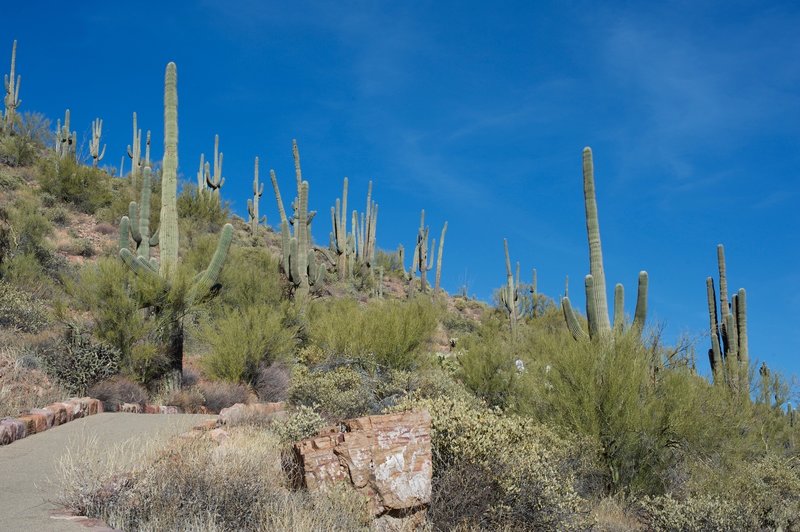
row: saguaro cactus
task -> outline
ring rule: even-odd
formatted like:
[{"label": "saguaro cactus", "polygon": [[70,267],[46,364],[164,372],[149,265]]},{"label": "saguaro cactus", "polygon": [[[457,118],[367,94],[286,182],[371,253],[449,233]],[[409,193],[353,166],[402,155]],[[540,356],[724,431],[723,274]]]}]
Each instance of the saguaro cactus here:
[{"label": "saguaro cactus", "polygon": [[104,144],[102,150],[100,150],[100,141],[102,133],[102,119],[98,118],[92,122],[92,139],[89,146],[90,152],[93,162],[93,166],[97,167],[99,161],[103,159],[106,147]]},{"label": "saguaro cactus", "polygon": [[[583,149],[583,172],[585,212],[590,261],[590,274],[585,277],[586,306],[589,334],[584,331],[574,311],[567,295],[562,299],[562,308],[568,328],[576,340],[609,336],[612,331],[608,309],[606,289],[595,187],[593,163],[591,149],[587,147]],[[644,327],[646,318],[648,275],[646,271],[640,271],[639,277],[636,306],[632,329],[640,334]],[[615,288],[615,302],[614,331],[618,333],[625,331],[624,319],[624,289],[620,283]]]},{"label": "saguaro cactus", "polygon": [[[508,315],[512,334],[516,331],[516,325],[518,317],[518,304],[519,300],[517,288],[519,284],[519,273],[517,273],[517,279],[515,284],[511,263],[507,239],[504,239],[504,243],[505,261],[507,273],[506,282],[506,286],[501,289],[500,294],[500,299],[504,309]],[[520,272],[518,267],[517,272]]]},{"label": "saguaro cactus", "polygon": [[5,97],[4,95],[5,112],[2,123],[3,130],[9,132],[13,131],[13,128],[16,121],[16,111],[21,103],[19,96],[19,90],[21,82],[21,76],[15,76],[16,72],[16,55],[17,41],[13,40],[10,73],[4,76]]},{"label": "saguaro cactus", "polygon": [[133,128],[132,139],[132,144],[127,146],[126,152],[131,161],[131,178],[132,184],[135,184],[136,177],[142,172],[141,149],[141,138],[142,130],[137,128],[137,116],[136,112],[133,112],[132,119]]},{"label": "saguaro cactus", "polygon": [[[177,100],[177,71],[174,63],[169,63],[166,68],[164,106],[165,127],[164,156],[162,164],[162,201],[159,236],[147,238],[149,229],[150,170],[148,165],[144,174],[140,205],[131,204],[130,215],[122,218],[120,225],[120,257],[138,275],[160,277],[165,290],[169,289],[176,273],[178,257],[177,180],[178,153]],[[207,295],[217,280],[227,256],[232,240],[233,228],[230,223],[223,227],[216,250],[207,268],[196,276],[186,296],[186,306]],[[178,375],[182,368],[183,346],[183,315],[169,314],[164,316],[165,338],[168,343],[168,355],[171,361],[171,367]],[[160,245],[160,263],[149,257],[149,248],[153,245]],[[128,230],[136,243],[136,248],[132,251],[129,245]],[[162,308],[155,312],[170,312]]]},{"label": "saguaro cactus", "polygon": [[62,159],[74,153],[77,136],[76,132],[70,132],[70,110],[66,108],[63,127],[59,118],[57,121],[55,150],[58,156]]},{"label": "saguaro cactus", "polygon": [[225,179],[222,175],[223,153],[219,152],[219,135],[215,135],[213,166],[213,174],[206,173],[206,183],[211,190],[212,188],[215,197],[219,198],[220,194],[220,188],[224,185]]},{"label": "saguaro cactus", "polygon": [[347,223],[348,178],[346,176],[343,181],[343,186],[342,197],[336,199],[335,206],[331,207],[331,217],[332,231],[330,234],[330,249],[335,255],[336,269],[339,280],[344,280],[352,271],[353,256],[356,254],[356,240],[355,236],[357,213],[353,212],[353,232],[348,233]]},{"label": "saguaro cactus", "polygon": [[[308,211],[309,185],[307,181],[298,180],[298,195],[293,202],[294,212],[291,219],[287,218],[275,172],[271,170],[270,176],[281,220],[281,242],[282,246],[281,269],[293,287],[296,300],[305,301],[309,296],[310,288],[319,284],[325,279],[326,267],[318,262],[311,243],[311,223],[317,211]],[[293,155],[295,163],[296,177],[302,179],[297,143],[293,139]]]},{"label": "saguaro cactus", "polygon": [[366,211],[361,214],[361,223],[360,230],[356,224],[355,229],[355,241],[357,242],[356,259],[359,264],[366,268],[372,275],[372,263],[374,262],[378,206],[372,199],[372,181],[369,181],[366,203]]},{"label": "saguaro cactus", "polygon": [[713,278],[709,276],[706,281],[710,328],[711,345],[709,356],[714,382],[718,384],[726,384],[734,391],[749,397],[749,354],[746,309],[746,292],[742,287],[728,302],[728,286],[724,250],[723,244],[718,244],[717,249],[717,257],[719,276],[720,293],[718,313]]},{"label": "saguaro cactus", "polygon": [[[427,291],[427,272],[433,268],[433,253],[428,258],[429,248],[429,227],[424,224],[425,213],[424,208],[421,212],[420,223],[417,236],[413,264],[420,274],[420,290],[423,292]],[[435,238],[430,245],[430,249],[435,249]]]},{"label": "saguaro cactus", "polygon": [[259,223],[263,223],[266,224],[266,216],[259,218],[259,204],[260,198],[263,194],[264,185],[262,182],[259,186],[259,158],[255,157],[254,169],[253,192],[253,196],[252,200],[248,200],[247,204],[248,208],[249,219],[252,235],[256,234]]},{"label": "saguaro cactus", "polygon": [[445,239],[447,228],[448,223],[445,221],[441,234],[439,245],[437,260],[436,272],[435,279],[435,285],[434,292],[439,294],[440,290],[442,263],[443,251]]}]

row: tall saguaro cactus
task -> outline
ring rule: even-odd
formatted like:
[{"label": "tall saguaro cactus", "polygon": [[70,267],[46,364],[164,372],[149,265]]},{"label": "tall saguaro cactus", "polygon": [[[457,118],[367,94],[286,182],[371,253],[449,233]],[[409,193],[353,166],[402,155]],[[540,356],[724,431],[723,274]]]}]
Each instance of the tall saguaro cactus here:
[{"label": "tall saguaro cactus", "polygon": [[55,149],[57,156],[62,159],[74,154],[76,146],[75,145],[77,137],[76,131],[70,132],[70,110],[66,108],[63,127],[59,118],[57,121]]},{"label": "tall saguaro cactus", "polygon": [[263,183],[259,184],[259,158],[255,157],[254,167],[253,196],[252,200],[249,199],[247,205],[250,225],[252,234],[256,234],[259,223],[262,223],[266,224],[266,216],[259,218],[259,203],[260,199],[263,194],[264,185]]},{"label": "tall saguaro cactus", "polygon": [[356,251],[355,232],[357,224],[354,217],[353,229],[354,233],[348,233],[347,224],[348,179],[346,176],[343,181],[343,186],[342,197],[336,199],[335,206],[331,206],[331,215],[332,231],[330,234],[330,247],[336,257],[336,269],[339,280],[344,280],[350,272],[352,274],[351,259]]},{"label": "tall saguaro cactus", "polygon": [[505,261],[507,273],[506,282],[506,286],[501,289],[500,295],[500,299],[504,309],[509,317],[510,327],[513,335],[515,333],[518,316],[518,297],[519,273],[517,273],[517,279],[515,284],[511,263],[507,239],[504,239],[504,243]]},{"label": "tall saguaro cactus", "polygon": [[92,122],[92,139],[89,147],[92,160],[93,166],[97,168],[99,161],[103,159],[105,153],[106,147],[104,144],[102,149],[100,149],[100,141],[102,133],[102,119],[98,118]]},{"label": "tall saguaro cactus", "polygon": [[15,76],[16,72],[16,55],[17,41],[13,40],[10,73],[4,76],[4,82],[5,94],[4,98],[5,112],[3,116],[2,126],[4,131],[9,132],[13,131],[13,128],[16,121],[16,112],[21,102],[19,98],[19,90],[21,82],[21,76]]},{"label": "tall saguaro cactus", "polygon": [[[168,290],[175,279],[178,259],[177,174],[178,161],[177,86],[177,71],[174,62],[166,66],[164,102],[164,155],[162,163],[162,190],[159,236],[149,236],[150,168],[145,166],[140,204],[131,203],[130,216],[123,217],[120,224],[120,257],[138,275],[160,278],[164,290]],[[184,302],[187,307],[208,294],[216,283],[227,256],[233,236],[233,226],[227,223],[222,230],[216,250],[207,268],[195,277]],[[167,342],[171,368],[176,373],[182,371],[183,345],[183,315],[171,313],[164,315],[164,335]],[[155,245],[160,246],[160,263],[150,257],[149,247]],[[168,309],[156,308],[156,314],[172,312]],[[132,251],[129,245],[129,233],[136,245]]]},{"label": "tall saguaro cactus", "polygon": [[[586,309],[589,333],[585,332],[576,315],[567,295],[562,298],[562,309],[568,328],[576,340],[611,336],[612,328],[608,308],[606,288],[595,186],[593,162],[591,149],[587,147],[583,151],[583,169],[584,201],[590,260],[590,274],[585,277]],[[641,334],[645,324],[647,308],[648,273],[642,270],[639,274],[637,301],[632,328],[637,334]],[[624,301],[624,289],[620,283],[615,288],[615,299],[614,332],[619,333],[625,331]]]},{"label": "tall saguaro cactus", "polygon": [[436,272],[435,279],[435,285],[434,292],[438,294],[440,290],[442,263],[443,252],[445,239],[448,223],[449,222],[445,221],[441,234],[439,245],[437,260]]},{"label": "tall saguaro cactus", "polygon": [[131,161],[131,182],[135,185],[136,178],[142,175],[144,166],[150,166],[150,156],[151,134],[149,130],[146,132],[145,151],[144,159],[142,159],[142,130],[137,127],[137,115],[134,111],[132,119],[132,144],[127,146],[127,154]]},{"label": "tall saguaro cactus", "polygon": [[211,190],[212,188],[215,197],[219,198],[220,194],[220,188],[224,185],[225,179],[222,175],[223,155],[219,150],[219,135],[215,135],[214,153],[213,162],[213,173],[210,174],[206,171],[206,183]]},{"label": "tall saguaro cactus", "polygon": [[711,345],[709,356],[714,382],[718,384],[727,384],[731,390],[749,397],[749,354],[746,309],[746,291],[742,288],[728,300],[728,286],[724,250],[723,244],[718,244],[717,249],[717,258],[719,275],[720,295],[718,312],[713,277],[708,277],[706,281],[710,328]]},{"label": "tall saguaro cactus", "polygon": [[361,214],[361,222],[360,226],[356,223],[357,218],[357,214],[354,210],[354,239],[356,243],[356,261],[372,275],[372,266],[374,261],[375,253],[376,232],[378,211],[378,205],[372,199],[372,181],[369,181],[366,203],[366,211]]},{"label": "tall saguaro cactus", "polygon": [[[424,209],[421,211],[420,224],[418,231],[412,267],[419,271],[420,275],[420,290],[423,292],[427,291],[427,272],[433,269],[433,253],[428,258],[429,248],[429,227],[424,224],[425,213]],[[435,238],[430,245],[430,249],[435,249]]]}]

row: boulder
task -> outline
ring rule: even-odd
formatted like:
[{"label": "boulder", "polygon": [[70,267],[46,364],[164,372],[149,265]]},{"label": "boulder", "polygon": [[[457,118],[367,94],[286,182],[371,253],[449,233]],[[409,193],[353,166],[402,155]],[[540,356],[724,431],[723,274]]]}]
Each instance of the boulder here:
[{"label": "boulder", "polygon": [[347,482],[369,499],[370,509],[375,517],[389,516],[396,522],[395,516],[403,516],[404,526],[414,527],[424,520],[424,513],[431,497],[432,460],[430,435],[431,421],[429,413],[424,410],[352,419],[325,429],[317,436],[295,443],[294,448],[299,460],[303,482],[310,491],[323,490],[335,483]]},{"label": "boulder", "polygon": [[47,428],[47,419],[45,415],[41,414],[27,414],[16,418],[25,425],[25,430],[27,436],[45,431]]},{"label": "boulder", "polygon": [[6,445],[23,438],[27,435],[25,424],[18,420],[13,418],[5,418],[0,421],[0,445]]},{"label": "boulder", "polygon": [[147,404],[144,407],[144,413],[149,414],[159,414],[160,412],[160,406],[157,405]]},{"label": "boulder", "polygon": [[119,406],[119,412],[134,413],[142,413],[142,406],[137,403],[124,403]]},{"label": "boulder", "polygon": [[209,436],[211,440],[221,446],[225,441],[229,439],[229,434],[223,429],[219,428],[215,428],[209,432]]},{"label": "boulder", "polygon": [[286,404],[283,402],[276,402],[272,403],[255,403],[251,404],[237,403],[230,407],[221,409],[217,423],[221,425],[234,424],[239,423],[247,419],[257,419],[260,421],[267,422],[286,415]]},{"label": "boulder", "polygon": [[52,414],[53,418],[53,426],[58,426],[66,423],[72,420],[67,406],[65,403],[54,403],[43,408],[48,411]]},{"label": "boulder", "polygon": [[35,408],[28,411],[29,414],[45,416],[46,424],[45,430],[51,428],[54,424],[55,416],[53,412],[46,409]]},{"label": "boulder", "polygon": [[179,407],[173,406],[160,406],[159,409],[159,413],[164,414],[177,414],[181,413],[181,411]]}]

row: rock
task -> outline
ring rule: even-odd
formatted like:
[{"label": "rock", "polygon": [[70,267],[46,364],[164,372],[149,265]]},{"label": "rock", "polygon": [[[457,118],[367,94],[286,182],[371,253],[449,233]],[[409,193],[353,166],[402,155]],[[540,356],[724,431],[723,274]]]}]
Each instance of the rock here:
[{"label": "rock", "polygon": [[224,408],[220,411],[218,424],[224,425],[240,423],[247,419],[256,419],[261,422],[268,422],[286,415],[286,405],[283,401],[273,403],[258,403],[248,404],[238,403],[228,408]]},{"label": "rock", "polygon": [[[323,490],[332,484],[343,481],[351,483],[355,489],[367,497],[374,517],[404,515],[404,526],[411,526],[418,521],[423,521],[426,505],[430,503],[432,468],[431,443],[430,439],[431,417],[425,410],[417,412],[407,412],[377,416],[370,416],[349,420],[321,431],[318,436],[295,443],[294,447],[299,459],[304,483],[309,490]],[[390,519],[395,527],[397,519]]]},{"label": "rock", "polygon": [[177,414],[181,413],[181,409],[175,406],[160,406],[159,409],[159,413],[164,414]]},{"label": "rock", "polygon": [[46,423],[45,431],[53,426],[55,417],[54,413],[48,410],[44,409],[34,408],[29,411],[29,414],[37,415],[41,415],[45,417]]},{"label": "rock", "polygon": [[225,430],[220,428],[216,428],[209,432],[210,439],[219,445],[221,445],[229,439],[229,434]]},{"label": "rock", "polygon": [[72,398],[66,402],[67,407],[70,412],[73,419],[83,418],[86,415],[85,406],[81,400],[76,398]]},{"label": "rock", "polygon": [[26,435],[28,436],[45,431],[47,428],[47,419],[45,415],[41,414],[27,414],[16,418],[25,425]]},{"label": "rock", "polygon": [[67,405],[63,403],[54,403],[43,408],[52,413],[53,417],[53,426],[58,426],[66,423],[72,420],[71,419]]},{"label": "rock", "polygon": [[160,407],[157,405],[146,404],[144,407],[144,413],[149,414],[159,414],[160,412]]},{"label": "rock", "polygon": [[142,408],[140,404],[136,403],[122,403],[119,408],[119,412],[134,413],[142,413]]},{"label": "rock", "polygon": [[13,418],[5,418],[0,421],[0,445],[6,445],[23,438],[27,435],[25,424],[18,420]]},{"label": "rock", "polygon": [[215,429],[217,426],[217,419],[209,419],[197,424],[193,428],[194,431],[209,431]]}]

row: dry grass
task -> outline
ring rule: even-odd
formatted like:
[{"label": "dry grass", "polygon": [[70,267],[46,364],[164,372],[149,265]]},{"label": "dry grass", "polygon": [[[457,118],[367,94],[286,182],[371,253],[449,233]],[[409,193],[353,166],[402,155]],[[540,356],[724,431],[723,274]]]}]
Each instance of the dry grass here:
[{"label": "dry grass", "polygon": [[63,400],[69,395],[63,390],[48,379],[44,372],[37,368],[38,361],[31,355],[12,345],[6,345],[0,348],[0,418],[8,416],[15,416],[29,409],[45,406],[54,402]]},{"label": "dry grass", "polygon": [[238,531],[261,530],[313,531],[326,530],[367,530],[369,522],[363,499],[354,492],[336,490],[322,495],[290,490],[283,467],[282,447],[275,435],[262,429],[241,427],[230,430],[230,438],[219,446],[206,437],[178,438],[163,446],[139,446],[135,469],[127,473],[125,464],[131,462],[132,449],[120,448],[106,451],[90,448],[80,455],[70,454],[61,462],[57,481],[62,493],[59,502],[76,512],[103,519],[111,526],[123,530],[153,531],[188,530]]}]

